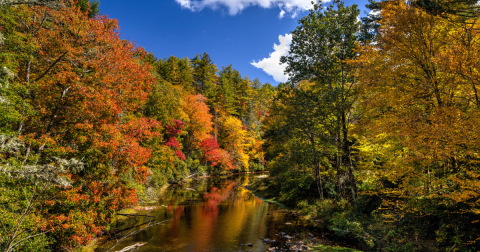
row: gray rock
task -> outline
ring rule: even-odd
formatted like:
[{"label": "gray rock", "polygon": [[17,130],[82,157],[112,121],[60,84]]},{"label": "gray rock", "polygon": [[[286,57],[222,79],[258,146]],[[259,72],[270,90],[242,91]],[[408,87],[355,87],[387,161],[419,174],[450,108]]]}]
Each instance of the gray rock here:
[{"label": "gray rock", "polygon": [[263,239],[263,242],[268,243],[271,241],[268,239]]},{"label": "gray rock", "polygon": [[250,247],[253,247],[253,244],[252,243],[248,243],[249,248]]}]

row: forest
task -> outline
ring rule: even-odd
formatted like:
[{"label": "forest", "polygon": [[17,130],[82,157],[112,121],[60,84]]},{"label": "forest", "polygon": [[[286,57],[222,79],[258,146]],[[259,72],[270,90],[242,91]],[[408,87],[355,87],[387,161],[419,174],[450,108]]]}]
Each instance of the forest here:
[{"label": "forest", "polygon": [[161,188],[196,177],[268,170],[270,176],[253,185],[254,191],[322,224],[325,230],[365,251],[476,251],[480,249],[480,99],[480,10],[476,0],[401,0],[369,1],[370,14],[360,18],[358,5],[346,6],[342,1],[316,2],[308,14],[298,20],[298,26],[293,32],[289,54],[281,58],[290,80],[277,86],[244,76],[231,65],[218,68],[207,52],[184,58],[172,57],[161,59],[130,41],[120,39],[119,21],[100,14],[99,2],[56,0],[0,0],[0,251],[74,251],[109,231],[117,211],[156,199]]}]

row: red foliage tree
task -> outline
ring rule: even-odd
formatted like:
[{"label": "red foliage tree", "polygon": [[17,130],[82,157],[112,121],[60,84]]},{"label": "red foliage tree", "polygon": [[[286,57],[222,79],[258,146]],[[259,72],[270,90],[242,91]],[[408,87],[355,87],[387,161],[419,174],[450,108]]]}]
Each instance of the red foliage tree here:
[{"label": "red foliage tree", "polygon": [[210,136],[212,137],[208,138],[201,142],[200,147],[204,156],[204,161],[206,161],[210,162],[212,166],[216,166],[221,157],[219,151],[218,153],[219,145],[217,141],[214,137],[215,136]]},{"label": "red foliage tree", "polygon": [[181,149],[180,143],[178,142],[177,137],[182,133],[182,129],[184,129],[184,127],[185,123],[179,120],[174,119],[173,121],[173,125],[166,125],[167,135],[169,138],[165,145],[170,147],[175,150],[175,154],[177,158],[181,160],[185,160],[185,156]]}]

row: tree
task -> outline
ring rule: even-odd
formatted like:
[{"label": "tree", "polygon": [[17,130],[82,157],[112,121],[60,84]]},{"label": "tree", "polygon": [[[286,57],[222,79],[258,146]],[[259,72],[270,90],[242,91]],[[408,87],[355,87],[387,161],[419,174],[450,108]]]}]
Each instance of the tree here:
[{"label": "tree", "polygon": [[218,70],[216,66],[213,62],[208,54],[204,53],[203,55],[197,55],[191,59],[191,63],[193,67],[193,77],[196,89],[202,94],[209,99],[214,95],[217,87],[216,86],[217,79],[216,78],[216,73]]},{"label": "tree", "polygon": [[100,15],[100,11],[99,7],[100,3],[98,0],[90,1],[92,0],[78,0],[76,4],[81,8],[79,9],[83,12],[87,12],[88,13],[88,17],[91,18],[95,17],[96,15]]},{"label": "tree", "polygon": [[222,67],[222,71],[220,71],[218,79],[218,86],[214,96],[212,102],[223,108],[223,110],[229,114],[233,114],[233,115],[237,114],[237,95],[236,88],[242,80],[240,73],[237,70],[233,69],[232,64],[227,67]]},{"label": "tree", "polygon": [[235,161],[235,166],[239,169],[244,169],[248,171],[249,165],[249,157],[245,152],[245,148],[247,148],[247,144],[248,132],[239,119],[233,116],[224,116],[221,120],[221,124],[219,138],[220,146],[230,153]]},{"label": "tree", "polygon": [[187,93],[191,93],[195,92],[193,84],[192,68],[188,59],[189,58],[179,59],[174,56],[172,56],[168,59],[161,60],[157,62],[157,70],[161,78],[174,85],[182,87]]},{"label": "tree", "polygon": [[220,153],[219,152],[219,147],[220,147],[216,139],[212,136],[209,136],[211,137],[206,139],[201,142],[200,147],[204,156],[204,161],[207,162],[211,162],[211,165],[214,166],[220,161],[221,157]]},{"label": "tree", "polygon": [[187,116],[185,130],[188,132],[184,139],[184,147],[187,154],[190,154],[194,149],[198,149],[203,140],[210,138],[210,134],[213,130],[212,116],[209,112],[209,108],[206,104],[207,100],[204,96],[200,94],[195,95],[191,94],[184,98],[183,110]]},{"label": "tree", "polygon": [[[397,197],[407,196],[411,204],[409,209],[415,217],[425,215],[425,207],[416,207],[417,202],[433,205],[443,224],[437,233],[447,233],[456,239],[448,241],[451,245],[478,246],[478,237],[472,224],[480,198],[478,178],[479,144],[478,140],[479,110],[478,93],[479,83],[477,70],[479,66],[479,17],[468,19],[463,16],[446,13],[438,15],[429,11],[401,1],[382,2],[381,26],[377,40],[377,44],[364,46],[359,49],[360,57],[352,62],[358,69],[358,80],[360,84],[362,117],[360,124],[371,143],[386,144],[388,152],[391,157],[383,159],[384,164],[376,172],[389,181],[393,181],[396,185],[393,190],[381,190]],[[467,227],[453,235],[445,228],[460,218]],[[438,237],[438,241],[447,242],[444,238]]]},{"label": "tree", "polygon": [[[36,227],[47,231],[62,222],[62,226],[50,234],[57,239],[56,249],[87,243],[95,233],[104,230],[116,211],[124,207],[138,203],[135,188],[130,186],[127,180],[144,181],[149,174],[145,165],[150,157],[150,149],[143,145],[157,134],[158,122],[141,116],[138,112],[142,108],[154,82],[147,64],[142,64],[141,58],[146,54],[131,43],[119,39],[117,21],[103,17],[91,19],[77,7],[67,6],[56,9],[40,6],[21,5],[14,7],[2,7],[2,12],[10,12],[0,17],[0,26],[5,28],[4,34],[6,41],[0,53],[0,61],[8,60],[9,68],[16,76],[11,86],[16,91],[8,100],[17,100],[12,105],[19,115],[19,120],[10,121],[10,137],[18,137],[25,145],[17,158],[1,153],[2,180],[6,174],[21,171],[31,166],[45,167],[57,160],[82,160],[85,169],[78,171],[67,171],[61,176],[68,178],[70,186],[62,187],[49,186],[45,192],[56,196],[52,202],[45,198],[35,205],[37,216],[46,221],[46,226]],[[2,184],[7,191],[12,184]]]},{"label": "tree", "polygon": [[337,176],[340,176],[342,159],[346,161],[352,193],[353,200],[355,200],[357,192],[352,160],[351,155],[351,147],[352,143],[349,134],[353,113],[353,104],[355,100],[355,81],[353,73],[345,61],[356,57],[355,48],[360,25],[357,19],[359,12],[356,5],[345,7],[342,1],[335,1],[323,11],[322,3],[317,3],[307,16],[299,20],[300,25],[292,33],[292,44],[288,56],[283,56],[280,61],[287,64],[286,72],[293,85],[303,80],[313,80],[321,91],[319,98],[323,103],[327,103],[330,108],[329,112],[337,121],[331,130],[333,134],[332,139],[338,150],[336,164]]}]

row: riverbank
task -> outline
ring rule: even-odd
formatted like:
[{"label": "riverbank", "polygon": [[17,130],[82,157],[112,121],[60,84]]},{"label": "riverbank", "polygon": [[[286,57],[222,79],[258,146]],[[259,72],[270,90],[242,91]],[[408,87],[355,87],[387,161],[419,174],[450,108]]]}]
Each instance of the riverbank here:
[{"label": "riverbank", "polygon": [[195,177],[198,179],[209,178],[215,177],[228,176],[244,175],[249,174],[258,174],[269,173],[269,171],[255,171],[253,172],[239,172],[235,173],[219,174],[214,174],[202,176]]},{"label": "riverbank", "polygon": [[332,236],[332,234],[326,230],[325,221],[321,220],[302,210],[304,209],[286,206],[279,199],[279,195],[275,195],[268,191],[268,187],[264,185],[265,180],[257,180],[256,182],[245,186],[245,188],[264,201],[267,202],[279,205],[293,216],[307,220],[313,223],[311,224],[317,228],[318,228],[320,238],[314,236],[310,234],[310,240],[305,240],[307,245],[311,251],[334,251],[357,252],[361,252],[358,248],[358,244],[347,244],[341,241],[341,237]]},{"label": "riverbank", "polygon": [[[413,229],[407,225],[403,226],[395,222],[389,221],[388,217],[389,211],[378,211],[379,204],[382,202],[378,195],[370,195],[366,193],[360,192],[357,200],[353,203],[345,199],[327,199],[320,201],[315,194],[310,197],[300,196],[292,199],[294,193],[289,193],[287,200],[285,194],[279,189],[274,177],[270,177],[265,179],[257,181],[247,186],[255,195],[270,202],[284,205],[286,209],[293,214],[309,220],[319,229],[322,237],[326,237],[330,241],[337,241],[344,247],[366,251],[439,251],[438,244],[432,239],[422,239],[417,236],[418,230]],[[328,250],[328,248],[318,247],[318,251],[335,251],[334,249]]]}]

